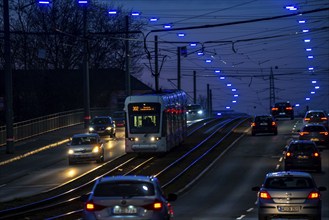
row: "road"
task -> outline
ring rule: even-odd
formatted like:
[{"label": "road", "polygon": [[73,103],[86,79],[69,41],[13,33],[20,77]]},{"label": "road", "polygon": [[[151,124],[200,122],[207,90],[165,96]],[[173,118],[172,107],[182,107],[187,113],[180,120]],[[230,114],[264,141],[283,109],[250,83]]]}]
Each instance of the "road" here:
[{"label": "road", "polygon": [[[248,133],[226,152],[202,178],[194,185],[185,192],[179,195],[178,200],[173,203],[175,210],[175,219],[182,220],[205,220],[248,219],[257,219],[257,212],[255,204],[256,200],[256,193],[251,191],[251,187],[261,184],[266,173],[282,169],[280,160],[283,148],[288,141],[295,135],[291,131],[299,127],[298,120],[280,120],[278,128],[278,136],[268,135],[262,135],[252,136]],[[99,164],[93,163],[77,164],[69,167],[66,155],[66,143],[61,145],[48,149],[11,163],[0,166],[0,202],[31,195],[56,187],[81,175],[99,166]],[[323,219],[329,220],[329,151],[327,148],[322,151],[322,157],[323,173],[313,173],[318,186],[326,186],[328,190],[322,193],[323,203]],[[106,161],[110,160],[124,153],[124,132],[123,128],[118,128],[116,140],[108,139],[106,146]],[[33,140],[26,145],[34,145]]]},{"label": "road", "polygon": [[[94,162],[78,164],[69,166],[67,158],[67,147],[65,143],[57,146],[7,164],[0,166],[0,202],[7,201],[17,198],[24,197],[39,193],[57,187],[66,182],[71,181],[81,175],[95,168],[101,164],[94,163]],[[124,154],[124,128],[117,128],[116,139],[105,138],[105,160],[107,161]],[[34,143],[32,140],[29,144],[32,146]]]},{"label": "road", "polygon": [[[205,174],[194,186],[181,196],[173,204],[175,208],[175,219],[184,220],[210,220],[253,219],[257,219],[256,196],[256,192],[251,191],[251,187],[256,186],[260,186],[267,172],[277,171],[282,169],[282,164],[280,160],[284,146],[295,134],[292,133],[293,128],[299,127],[298,121],[280,120],[279,125],[278,135],[276,136],[263,134],[265,135],[250,136],[250,132],[217,161],[210,171]],[[326,186],[328,190],[329,176],[329,151],[328,148],[322,151],[322,159],[323,173],[313,173],[318,186]],[[323,219],[329,220],[329,191],[322,192],[323,204]]]}]

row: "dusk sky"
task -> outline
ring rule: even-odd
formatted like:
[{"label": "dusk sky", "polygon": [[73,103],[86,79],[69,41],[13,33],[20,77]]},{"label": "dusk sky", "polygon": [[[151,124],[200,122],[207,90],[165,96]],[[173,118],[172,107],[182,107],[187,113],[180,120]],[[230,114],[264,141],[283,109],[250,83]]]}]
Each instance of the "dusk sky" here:
[{"label": "dusk sky", "polygon": [[[296,112],[304,112],[307,106],[312,109],[322,109],[329,111],[329,2],[325,0],[301,0],[297,1],[271,0],[223,0],[219,1],[199,0],[113,0],[114,5],[122,5],[125,9],[142,13],[138,19],[158,18],[158,21],[150,22],[144,34],[148,43],[148,51],[154,51],[154,36],[157,35],[159,40],[159,66],[163,65],[160,74],[160,88],[176,88],[177,82],[177,47],[187,46],[187,57],[181,57],[181,87],[193,98],[193,71],[197,72],[197,96],[206,96],[207,83],[212,91],[213,99],[213,109],[228,109],[252,114],[269,113],[270,99],[270,82],[269,77],[272,69],[274,76],[273,82],[276,102],[289,101],[293,104],[297,104]],[[154,86],[154,79],[151,75],[149,68],[144,68],[141,80]],[[157,30],[164,30],[163,25],[171,24],[174,30],[169,31],[153,32]],[[142,62],[149,67],[149,63],[145,58]],[[289,11],[285,6],[296,6]],[[183,38],[177,34],[184,34]],[[155,67],[153,59],[151,65]],[[297,13],[299,15],[289,16]]]}]

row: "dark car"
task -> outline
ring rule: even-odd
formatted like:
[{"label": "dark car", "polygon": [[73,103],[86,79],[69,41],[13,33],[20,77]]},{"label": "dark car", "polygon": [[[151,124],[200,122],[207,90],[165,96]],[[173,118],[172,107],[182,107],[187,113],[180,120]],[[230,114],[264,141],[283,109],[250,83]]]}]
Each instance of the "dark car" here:
[{"label": "dark car", "polygon": [[274,118],[270,115],[257,115],[259,116],[255,116],[253,121],[251,124],[251,134],[254,136],[259,133],[272,133],[275,135],[277,135],[278,134],[277,123]]},{"label": "dark car", "polygon": [[327,112],[323,110],[311,110],[307,111],[303,119],[303,125],[310,124],[320,124],[324,125],[328,130],[329,128],[329,118]]},{"label": "dark car", "polygon": [[306,172],[287,171],[268,173],[266,176],[262,186],[253,187],[252,190],[258,192],[257,196],[258,218],[259,220],[263,220],[275,218],[306,218],[314,220],[320,220],[321,218],[322,203],[321,198],[320,191],[325,191],[327,187],[317,187],[315,182],[311,174]]},{"label": "dark car", "polygon": [[166,196],[162,190],[157,178],[150,176],[138,176],[128,175],[126,176],[110,176],[97,179],[91,192],[89,195],[82,196],[82,200],[84,201],[83,219],[91,220],[102,219],[129,219],[133,220],[136,219],[140,220],[144,219],[161,220],[170,220],[174,214],[172,205],[168,202],[177,200],[177,195],[170,193]]},{"label": "dark car", "polygon": [[108,135],[112,138],[115,138],[116,134],[116,128],[115,124],[113,120],[110,116],[97,116],[92,119],[90,123],[89,130],[90,133],[97,133],[100,135]]},{"label": "dark car", "polygon": [[116,127],[124,127],[125,125],[125,112],[123,111],[116,111],[111,115],[113,120],[114,120]]},{"label": "dark car", "polygon": [[186,110],[187,120],[192,120],[201,119],[205,117],[205,111],[201,105],[199,104],[189,104],[186,106]]},{"label": "dark car", "polygon": [[278,118],[290,118],[292,121],[294,118],[294,110],[292,105],[288,102],[277,102],[279,103],[275,103],[275,104],[271,109],[271,113],[275,119]]},{"label": "dark car", "polygon": [[303,126],[299,133],[299,139],[302,140],[310,140],[316,142],[317,144],[321,144],[325,145],[329,143],[329,133],[327,129],[324,125],[320,124],[307,124]]},{"label": "dark car", "polygon": [[314,170],[318,172],[321,172],[321,156],[319,151],[316,145],[313,141],[307,140],[292,140],[286,147],[284,153],[284,161],[283,159],[284,166],[284,170],[288,171],[289,170]]}]

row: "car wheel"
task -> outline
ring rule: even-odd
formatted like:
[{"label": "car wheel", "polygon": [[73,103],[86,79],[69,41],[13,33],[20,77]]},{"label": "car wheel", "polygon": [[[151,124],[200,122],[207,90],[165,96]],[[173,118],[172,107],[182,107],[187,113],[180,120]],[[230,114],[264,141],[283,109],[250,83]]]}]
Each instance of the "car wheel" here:
[{"label": "car wheel", "polygon": [[95,161],[98,163],[103,163],[104,161],[104,154],[97,160]]}]

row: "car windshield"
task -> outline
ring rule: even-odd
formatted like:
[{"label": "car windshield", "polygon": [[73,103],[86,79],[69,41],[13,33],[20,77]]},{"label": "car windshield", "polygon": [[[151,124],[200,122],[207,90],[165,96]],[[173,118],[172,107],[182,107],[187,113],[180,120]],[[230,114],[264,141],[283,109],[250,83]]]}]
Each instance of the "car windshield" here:
[{"label": "car windshield", "polygon": [[94,137],[75,137],[72,139],[72,143],[70,144],[75,145],[84,145],[95,144],[97,143],[97,139]]},{"label": "car windshield", "polygon": [[109,124],[110,123],[108,118],[96,118],[92,120],[91,124]]},{"label": "car windshield", "polygon": [[94,191],[94,196],[99,197],[124,197],[143,196],[151,196],[155,195],[155,190],[153,184],[147,182],[135,181],[114,181],[112,182],[107,182],[99,183],[96,187]]},{"label": "car windshield", "polygon": [[310,178],[302,177],[273,177],[267,179],[264,185],[266,189],[289,189],[308,188],[313,188],[314,186],[312,181]]}]

